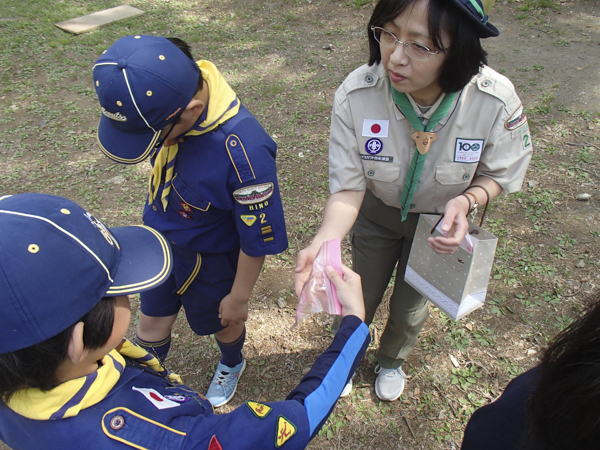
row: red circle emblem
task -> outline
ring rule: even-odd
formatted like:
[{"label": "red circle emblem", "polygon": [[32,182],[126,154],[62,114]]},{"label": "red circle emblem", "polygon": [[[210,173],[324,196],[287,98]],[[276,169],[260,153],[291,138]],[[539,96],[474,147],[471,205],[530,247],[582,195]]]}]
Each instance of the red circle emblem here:
[{"label": "red circle emblem", "polygon": [[381,130],[381,126],[379,124],[375,124],[371,126],[371,132],[375,134],[379,133]]},{"label": "red circle emblem", "polygon": [[162,398],[153,392],[150,392],[149,394],[152,399],[159,402],[162,402],[163,400]]}]

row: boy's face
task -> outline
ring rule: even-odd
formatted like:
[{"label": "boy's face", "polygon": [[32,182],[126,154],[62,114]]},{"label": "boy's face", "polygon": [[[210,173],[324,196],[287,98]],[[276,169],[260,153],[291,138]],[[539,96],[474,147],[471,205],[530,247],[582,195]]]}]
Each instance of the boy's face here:
[{"label": "boy's face", "polygon": [[112,332],[106,344],[101,348],[90,351],[97,356],[96,360],[100,360],[107,354],[121,344],[123,338],[128,330],[130,322],[131,316],[130,304],[128,296],[115,297],[114,306],[114,320]]}]

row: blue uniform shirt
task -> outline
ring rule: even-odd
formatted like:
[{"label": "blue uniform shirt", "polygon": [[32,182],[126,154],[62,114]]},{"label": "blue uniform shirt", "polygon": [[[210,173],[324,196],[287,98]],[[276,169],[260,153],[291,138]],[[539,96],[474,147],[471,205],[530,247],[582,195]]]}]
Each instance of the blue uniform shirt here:
[{"label": "blue uniform shirt", "polygon": [[[368,326],[355,316],[345,317],[331,345],[317,360],[310,371],[285,401],[269,403],[247,402],[230,413],[215,415],[209,402],[186,386],[172,384],[169,380],[150,369],[127,359],[127,366],[115,363],[121,374],[113,388],[97,403],[84,407],[78,404],[86,394],[87,381],[93,382],[96,372],[81,379],[72,380],[79,388],[59,398],[58,413],[66,413],[69,408],[82,407],[70,417],[60,418],[60,414],[52,414],[50,420],[36,420],[22,416],[4,405],[0,406],[0,439],[16,450],[83,448],[87,450],[136,448],[151,449],[206,449],[210,450],[237,449],[286,450],[303,449],[318,432],[329,415],[346,383],[354,372],[370,342]],[[32,404],[29,409],[38,412],[37,404]]]},{"label": "blue uniform shirt", "polygon": [[[174,244],[185,249],[202,253],[221,253],[241,248],[247,255],[255,257],[283,252],[288,246],[286,230],[276,171],[276,145],[255,118],[243,105],[238,113],[215,129],[200,135],[186,135],[177,153],[167,208],[163,211],[159,192],[152,204],[146,206],[144,212],[144,223],[160,231]],[[202,116],[197,123],[204,121]]]}]

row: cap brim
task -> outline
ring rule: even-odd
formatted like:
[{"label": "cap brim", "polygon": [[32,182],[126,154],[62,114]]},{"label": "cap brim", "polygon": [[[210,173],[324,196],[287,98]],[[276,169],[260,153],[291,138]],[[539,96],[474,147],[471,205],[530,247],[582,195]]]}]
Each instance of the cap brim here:
[{"label": "cap brim", "polygon": [[154,132],[150,129],[144,130],[140,132],[124,132],[115,127],[110,119],[102,115],[98,126],[97,139],[101,150],[107,157],[116,162],[124,164],[136,164],[151,156],[155,149],[155,146],[160,137],[161,130]]},{"label": "cap brim", "polygon": [[172,267],[172,254],[169,244],[161,234],[152,228],[140,225],[141,226],[133,226],[110,228],[111,233],[117,241],[120,248],[121,259],[117,271],[113,276],[114,281],[111,287],[106,291],[108,297],[133,294],[154,288],[160,284],[170,275]]}]

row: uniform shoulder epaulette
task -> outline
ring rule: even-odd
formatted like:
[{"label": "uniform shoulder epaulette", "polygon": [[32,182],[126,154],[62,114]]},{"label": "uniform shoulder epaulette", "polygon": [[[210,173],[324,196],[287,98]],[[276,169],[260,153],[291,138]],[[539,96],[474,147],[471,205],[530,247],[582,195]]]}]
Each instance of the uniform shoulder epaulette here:
[{"label": "uniform shoulder epaulette", "polygon": [[504,103],[506,109],[509,114],[513,113],[521,106],[521,102],[517,94],[511,81],[503,75],[486,66],[485,65],[473,79],[479,90],[495,97]]},{"label": "uniform shoulder epaulette", "polygon": [[234,134],[230,134],[225,141],[225,146],[238,177],[240,183],[244,183],[256,179],[256,177],[244,145],[239,137]]},{"label": "uniform shoulder epaulette", "polygon": [[517,128],[526,123],[526,118],[521,101],[518,96],[512,83],[508,78],[485,65],[476,76],[472,80],[477,86],[480,91],[493,96],[498,99],[504,104],[504,108],[508,116],[505,125],[507,129],[512,130]]},{"label": "uniform shoulder epaulette", "polygon": [[360,89],[369,88],[377,85],[380,79],[386,72],[378,65],[369,66],[365,64],[352,72],[348,76],[338,89],[337,93],[346,96],[353,91]]}]

